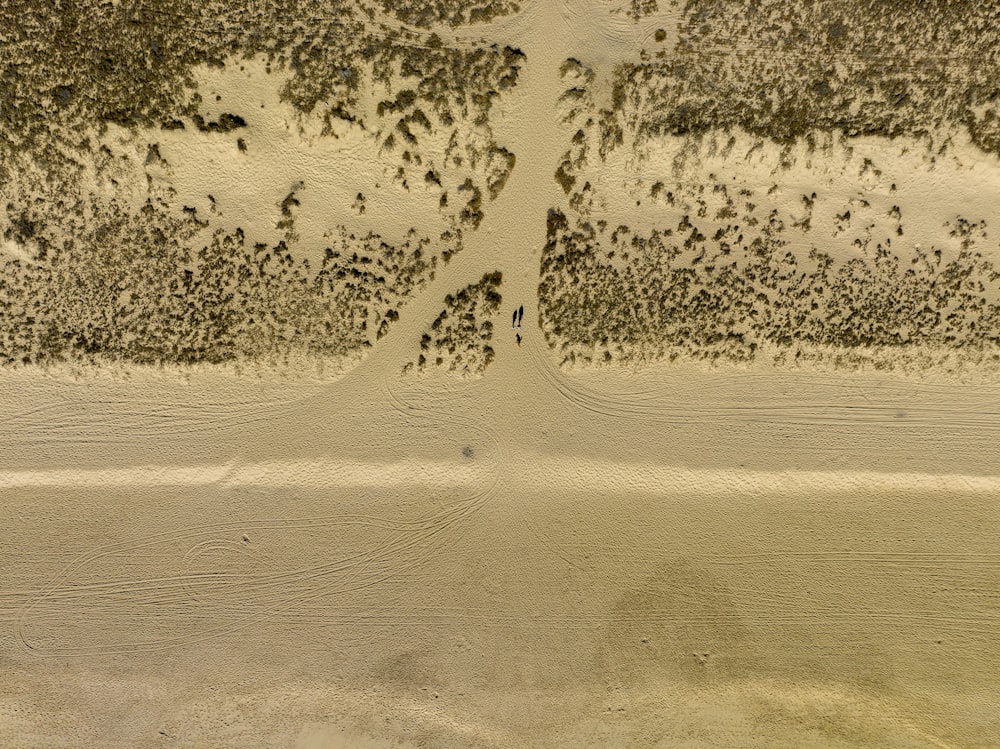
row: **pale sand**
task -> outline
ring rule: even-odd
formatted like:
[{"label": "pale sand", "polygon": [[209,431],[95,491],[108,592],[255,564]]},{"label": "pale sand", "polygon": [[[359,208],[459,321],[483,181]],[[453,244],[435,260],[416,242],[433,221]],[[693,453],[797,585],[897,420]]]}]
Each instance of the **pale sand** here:
[{"label": "pale sand", "polygon": [[229,375],[64,381],[33,378],[1,431],[4,488],[0,651],[7,674],[2,723],[7,745],[380,747],[399,746],[983,746],[997,736],[997,552],[997,386],[952,387],[947,380],[684,368],[643,375],[567,373],[511,344],[482,380],[467,383],[382,377],[379,351],[340,381],[263,381]]},{"label": "pale sand", "polygon": [[650,493],[639,470],[618,477],[630,490],[528,490],[499,485],[480,495],[454,489],[257,488],[21,489],[3,514],[13,541],[3,549],[4,669],[20,689],[7,692],[3,717],[8,746],[200,746],[477,746],[989,746],[998,729],[995,675],[998,564],[993,489],[886,488],[887,479],[856,477],[850,490],[780,486],[740,492],[692,479]]},{"label": "pale sand", "polygon": [[[561,371],[544,347],[535,317],[538,253],[545,240],[544,208],[566,199],[551,176],[571,132],[558,123],[559,63],[583,50],[595,68],[631,56],[663,19],[632,24],[594,3],[537,2],[520,16],[457,36],[492,34],[525,50],[529,63],[505,113],[493,125],[499,142],[517,152],[518,164],[480,229],[363,362],[343,374],[212,371],[4,372],[0,377],[0,745],[7,747],[577,747],[992,747],[1000,743],[999,553],[1000,386],[991,375],[937,370],[920,375],[674,365],[643,371]],[[526,304],[525,345],[497,323],[496,362],[473,383],[399,375],[445,295],[495,269],[503,271],[504,307]],[[266,241],[280,200],[300,173],[284,166],[297,152],[310,175],[302,200],[330,200],[344,218],[352,187],[318,170],[326,154],[274,118],[269,136],[248,137],[262,183],[244,197],[237,174],[213,190],[227,221],[243,212]],[[177,164],[173,187],[194,202],[209,185],[165,144]],[[919,196],[904,216],[938,226],[919,206],[955,190],[962,178],[943,166],[939,192]],[[982,160],[983,202],[956,201],[987,218],[1000,176],[991,160]],[[737,176],[765,184],[767,153]],[[359,219],[383,227],[378,203]],[[329,227],[321,222],[302,228],[316,242]],[[240,89],[235,75],[218,82],[223,94]],[[908,169],[887,149],[886,169]]]}]

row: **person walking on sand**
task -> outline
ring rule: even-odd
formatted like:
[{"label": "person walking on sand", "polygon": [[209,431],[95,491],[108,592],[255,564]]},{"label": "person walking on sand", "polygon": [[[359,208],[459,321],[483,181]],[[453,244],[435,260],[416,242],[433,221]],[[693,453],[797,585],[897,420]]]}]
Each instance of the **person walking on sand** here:
[{"label": "person walking on sand", "polygon": [[516,333],[516,338],[518,347],[520,347],[522,339],[521,335],[518,333],[517,335]]}]

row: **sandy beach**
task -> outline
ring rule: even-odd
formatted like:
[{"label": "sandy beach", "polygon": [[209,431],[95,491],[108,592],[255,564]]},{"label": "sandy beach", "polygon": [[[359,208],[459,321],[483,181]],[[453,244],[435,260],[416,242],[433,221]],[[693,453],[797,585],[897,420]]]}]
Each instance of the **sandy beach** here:
[{"label": "sandy beach", "polygon": [[[989,149],[987,115],[918,123],[893,135],[764,136],[746,125],[672,134],[659,120],[671,89],[643,89],[629,72],[714,59],[715,47],[698,52],[690,13],[669,3],[535,0],[456,7],[453,23],[426,3],[357,3],[337,10],[346,20],[313,39],[307,30],[342,17],[307,4],[212,52],[229,56],[183,62],[192,86],[148,95],[162,122],[103,113],[85,145],[53,137],[78,166],[58,193],[33,145],[1,167],[4,314],[0,369],[0,746],[389,749],[389,747],[915,747],[986,749],[1000,745],[1000,349],[994,283],[1000,161]],[[644,283],[656,272],[691,279],[687,303],[668,310]],[[750,311],[734,323],[714,315],[728,298]],[[924,315],[893,340],[877,325]],[[240,26],[220,14],[215,36]],[[648,248],[676,250],[674,267]],[[698,338],[710,325],[729,337]]]}]

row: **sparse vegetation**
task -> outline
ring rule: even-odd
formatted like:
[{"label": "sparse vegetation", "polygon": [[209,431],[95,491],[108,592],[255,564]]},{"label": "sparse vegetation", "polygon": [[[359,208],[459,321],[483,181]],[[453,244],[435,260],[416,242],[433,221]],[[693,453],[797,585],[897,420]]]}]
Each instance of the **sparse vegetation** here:
[{"label": "sparse vegetation", "polygon": [[480,376],[495,358],[495,352],[491,344],[494,326],[490,318],[496,315],[502,302],[502,297],[498,291],[503,278],[499,270],[484,275],[479,282],[472,284],[445,298],[445,308],[422,336],[420,346],[421,352],[415,364],[411,362],[406,368],[422,371],[430,367],[444,367],[450,372],[468,376]]},{"label": "sparse vegetation", "polygon": [[[485,198],[497,198],[515,161],[513,153],[494,142],[489,118],[494,102],[516,83],[524,55],[515,49],[482,43],[446,43],[436,36],[375,21],[376,11],[352,4],[317,5],[310,0],[245,7],[153,2],[139,6],[86,2],[60,7],[13,1],[0,10],[0,225],[4,247],[15,249],[0,258],[0,363],[39,363],[68,360],[181,363],[279,359],[295,354],[348,357],[365,349],[383,335],[411,294],[432,276],[439,258],[446,261],[462,247],[462,232],[479,226]],[[338,125],[360,128],[380,144],[382,157],[397,161],[396,182],[408,191],[410,182],[439,188],[439,207],[450,227],[433,240],[412,231],[404,242],[389,243],[371,231],[353,232],[345,226],[316,268],[297,247],[295,189],[280,203],[282,243],[249,247],[241,231],[214,229],[212,219],[174,201],[169,191],[134,183],[135,171],[101,142],[111,123],[140,138],[158,130],[186,130],[233,141],[235,154],[253,153],[254,111],[209,111],[193,74],[197,66],[224,67],[262,56],[271,71],[287,73],[281,96],[300,116],[320,118],[325,136],[335,137]],[[518,9],[516,3],[439,3],[432,9],[453,24],[480,22]],[[420,26],[422,2],[399,7],[398,18]],[[155,142],[150,142],[145,165],[168,168]],[[361,100],[377,89],[382,97],[373,117]],[[358,193],[352,216],[364,215],[367,196]],[[101,191],[90,192],[93,174]]]},{"label": "sparse vegetation", "polygon": [[[832,246],[807,240],[816,220],[817,192],[808,190],[789,203],[782,177],[801,155],[806,163],[828,157],[816,142],[844,144],[856,136],[909,137],[926,145],[931,166],[958,129],[965,129],[978,149],[1000,154],[995,75],[1000,63],[995,4],[931,2],[922,15],[905,14],[894,5],[863,0],[826,0],[805,4],[688,0],[684,6],[675,48],[643,51],[637,60],[619,64],[611,75],[611,99],[601,105],[593,71],[576,58],[561,67],[565,91],[560,101],[564,123],[575,131],[553,177],[567,194],[568,209],[550,211],[548,241],[541,263],[540,309],[547,340],[570,362],[634,362],[681,357],[736,362],[767,355],[783,361],[832,356],[856,364],[894,366],[916,350],[956,351],[969,361],[1000,360],[1000,274],[986,249],[983,225],[958,218],[950,228],[961,235],[960,247],[935,245],[932,237],[904,247],[902,213],[898,204],[876,221],[893,225],[883,235],[851,218],[864,212],[872,220],[869,202],[856,194],[832,217]],[[643,191],[633,183],[636,213],[593,188],[601,168],[645,162],[647,153],[669,141],[677,146],[666,174]],[[747,161],[767,147],[778,153],[766,189],[739,189],[701,170],[701,155]],[[897,191],[867,157],[852,176],[860,190]],[[657,206],[657,218],[638,209],[645,200]],[[737,155],[733,145],[743,137],[754,144]]]},{"label": "sparse vegetation", "polygon": [[783,235],[787,228],[775,210],[754,225],[749,214],[714,232],[704,231],[698,218],[685,214],[675,226],[639,236],[624,225],[612,230],[579,219],[573,226],[561,212],[551,212],[539,291],[543,325],[549,344],[562,350],[566,362],[632,362],[681,357],[719,361],[749,361],[765,350],[780,359],[816,356],[822,348],[855,352],[853,358],[891,367],[892,353],[931,344],[981,358],[1000,359],[1000,273],[976,248],[984,236],[983,226],[958,219],[950,230],[962,247],[951,261],[938,249],[898,252],[889,238],[876,244],[858,240],[859,256],[841,263],[816,248],[805,254],[791,250]]},{"label": "sparse vegetation", "polygon": [[630,0],[629,13],[632,18],[637,20],[649,15],[656,13],[659,9],[657,0]]},{"label": "sparse vegetation", "polygon": [[1000,27],[996,24],[997,2],[931,2],[922,4],[920,14],[880,0],[823,0],[807,3],[784,3],[777,0],[689,0],[685,2],[676,49],[659,51],[654,58],[621,65],[615,76],[613,102],[604,123],[609,138],[616,139],[622,130],[635,133],[637,138],[683,134],[736,126],[761,136],[786,141],[816,130],[839,130],[848,135],[919,135],[937,128],[965,127],[980,149],[1000,153],[1000,124],[997,80],[1000,69]]},{"label": "sparse vegetation", "polygon": [[61,242],[48,224],[37,225],[28,212],[15,224],[13,240],[37,246],[35,262],[13,260],[0,267],[0,307],[4,316],[0,341],[0,363],[44,364],[67,361],[119,361],[144,364],[194,364],[249,360],[280,363],[292,356],[345,357],[370,347],[385,331],[407,299],[433,276],[437,260],[430,251],[428,240],[413,235],[401,246],[390,245],[374,234],[355,235],[342,228],[338,243],[326,249],[321,265],[315,269],[293,255],[287,244],[248,246],[242,233],[215,232],[200,250],[191,249],[204,224],[193,215],[180,219],[152,200],[136,215],[117,203],[91,201],[86,228],[70,242]]},{"label": "sparse vegetation", "polygon": [[472,23],[488,23],[492,20],[520,11],[520,3],[513,0],[430,0],[380,0],[383,10],[408,23],[425,28],[441,23],[453,26],[460,26]]}]

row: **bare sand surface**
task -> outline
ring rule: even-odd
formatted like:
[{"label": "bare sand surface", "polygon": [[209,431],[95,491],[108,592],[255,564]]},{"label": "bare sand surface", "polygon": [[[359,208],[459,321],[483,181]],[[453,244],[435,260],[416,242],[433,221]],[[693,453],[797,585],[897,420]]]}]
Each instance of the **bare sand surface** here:
[{"label": "bare sand surface", "polygon": [[[300,749],[419,747],[993,747],[1000,745],[999,606],[1000,384],[988,373],[935,370],[914,374],[751,365],[711,368],[694,363],[591,370],[561,368],[536,321],[539,252],[546,242],[543,209],[566,199],[552,175],[568,136],[556,103],[564,88],[558,66],[582,48],[596,67],[632,56],[670,14],[633,23],[604,2],[536,2],[514,17],[451,33],[456,38],[493,35],[524,50],[528,63],[507,107],[491,123],[498,142],[516,150],[517,166],[476,232],[362,361],[336,377],[312,365],[293,372],[230,368],[17,369],[0,372],[0,741],[3,747],[289,747]],[[497,322],[496,359],[479,380],[403,376],[421,332],[440,310],[442,297],[494,270],[503,271],[504,308],[525,304],[524,343]],[[262,206],[273,206],[299,172],[289,167],[259,205],[240,206],[238,189],[217,194],[221,206],[270,242]],[[345,200],[353,192],[328,174],[302,200]],[[193,200],[209,188],[193,170],[163,179]],[[301,151],[300,132],[276,129],[282,161]],[[763,183],[764,167],[749,165],[738,176]],[[322,154],[308,149],[306,170],[318,173]],[[301,230],[316,239],[330,228],[320,221]],[[235,75],[219,82],[220,95],[240,87]],[[944,167],[943,195],[961,182]],[[374,227],[390,203],[364,214]]]},{"label": "bare sand surface", "polygon": [[793,746],[990,746],[998,728],[994,662],[997,617],[996,486],[888,485],[892,477],[804,482],[761,481],[753,488],[696,474],[650,490],[640,469],[596,476],[596,488],[524,488],[506,463],[487,466],[502,478],[471,491],[444,480],[439,487],[239,486],[20,488],[2,518],[13,542],[4,546],[3,659],[8,689],[3,707],[3,730],[10,746]]}]

